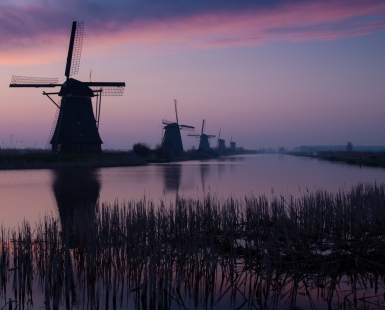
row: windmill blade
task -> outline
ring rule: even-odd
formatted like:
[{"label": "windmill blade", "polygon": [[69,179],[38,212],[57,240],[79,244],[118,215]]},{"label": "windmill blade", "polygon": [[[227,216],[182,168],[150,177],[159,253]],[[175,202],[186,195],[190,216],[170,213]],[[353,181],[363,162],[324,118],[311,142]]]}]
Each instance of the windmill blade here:
[{"label": "windmill blade", "polygon": [[205,120],[204,118],[202,124],[201,134],[204,134]]},{"label": "windmill blade", "polygon": [[162,124],[169,125],[167,124],[172,124],[173,122],[163,119],[162,120]]},{"label": "windmill blade", "polygon": [[[89,86],[92,90],[96,92],[100,92],[102,96],[121,96],[123,95],[125,86],[124,85],[122,86]],[[88,83],[83,83],[86,84]]]},{"label": "windmill blade", "polygon": [[65,72],[65,76],[68,78],[78,73],[80,62],[84,30],[84,21],[74,21],[72,25],[71,35],[70,40],[68,53],[66,67]]},{"label": "windmill blade", "polygon": [[52,87],[61,86],[61,84],[58,84],[58,78],[49,78],[33,77],[17,76],[13,75],[11,79],[11,83],[10,83],[9,87]]},{"label": "windmill blade", "polygon": [[210,138],[215,138],[217,136],[215,135],[207,135],[209,139]]},{"label": "windmill blade", "polygon": [[100,92],[102,96],[122,96],[124,92],[125,84],[124,82],[82,82],[82,84],[87,86],[91,88],[94,92]]},{"label": "windmill blade", "polygon": [[201,136],[198,134],[188,134],[188,136],[199,137]]},{"label": "windmill blade", "polygon": [[195,127],[191,126],[183,125],[179,125],[179,127],[181,130],[190,131],[195,131]]},{"label": "windmill blade", "polygon": [[178,100],[174,99],[175,108],[176,118],[176,122],[178,125],[178,121],[177,106],[177,101]]},{"label": "windmill blade", "polygon": [[217,149],[219,145],[220,134],[221,132],[221,129],[220,129],[217,141]]}]

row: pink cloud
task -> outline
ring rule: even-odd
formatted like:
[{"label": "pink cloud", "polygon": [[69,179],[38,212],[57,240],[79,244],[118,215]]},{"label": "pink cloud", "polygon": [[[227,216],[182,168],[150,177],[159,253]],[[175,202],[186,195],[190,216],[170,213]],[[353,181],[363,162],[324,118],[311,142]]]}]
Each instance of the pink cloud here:
[{"label": "pink cloud", "polygon": [[[346,1],[332,1],[291,3],[283,4],[271,9],[254,8],[250,10],[234,12],[224,11],[212,13],[198,13],[181,17],[176,16],[159,19],[146,18],[119,22],[121,26],[117,27],[117,21],[95,19],[85,23],[85,48],[100,53],[106,53],[116,49],[116,45],[123,45],[131,48],[123,52],[141,52],[145,51],[151,53],[159,51],[176,52],[192,49],[227,47],[242,45],[253,45],[271,41],[333,40],[345,37],[368,34],[385,29],[385,20],[381,17],[385,12],[385,3],[381,1]],[[67,33],[61,33],[51,32],[49,28],[42,32],[33,33],[29,36],[15,39],[8,37],[8,41],[1,44],[0,57],[0,63],[6,64],[17,63],[25,63],[48,62],[62,59],[68,44],[70,28],[69,23]],[[39,14],[37,7],[30,7],[34,13]],[[49,10],[43,13],[50,15]]]}]

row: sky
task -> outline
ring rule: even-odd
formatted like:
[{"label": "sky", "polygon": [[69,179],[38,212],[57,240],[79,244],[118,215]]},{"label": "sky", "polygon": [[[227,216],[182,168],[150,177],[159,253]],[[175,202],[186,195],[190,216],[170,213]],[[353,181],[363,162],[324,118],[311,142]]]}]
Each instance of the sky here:
[{"label": "sky", "polygon": [[[130,149],[134,143],[143,142],[154,147],[162,141],[162,119],[175,120],[174,99],[178,100],[178,117],[181,124],[193,126],[200,132],[202,120],[206,120],[205,134],[220,135],[228,143],[231,138],[240,146],[250,149],[286,147],[290,149],[302,145],[345,145],[349,140],[355,145],[385,145],[385,1],[331,0],[322,1],[300,0],[291,1],[225,0],[94,0],[84,1],[66,0],[1,0],[0,5],[0,145],[7,148],[11,142],[16,148],[33,147],[45,147],[51,128],[56,108],[41,92],[53,89],[31,88],[8,88],[12,75],[39,77],[54,77],[65,82],[64,72],[72,21],[84,21],[84,37],[79,72],[74,78],[84,81],[106,81],[126,82],[126,88],[123,97],[103,97],[99,132],[104,143],[103,148]],[[182,132],[184,148],[198,147],[198,140]],[[212,139],[211,145],[216,146],[216,139]]]}]

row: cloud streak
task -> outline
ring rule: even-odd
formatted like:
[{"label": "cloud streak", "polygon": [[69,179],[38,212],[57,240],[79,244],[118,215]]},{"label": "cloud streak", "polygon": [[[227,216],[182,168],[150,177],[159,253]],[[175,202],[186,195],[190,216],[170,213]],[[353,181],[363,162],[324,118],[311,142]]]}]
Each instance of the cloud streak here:
[{"label": "cloud streak", "polygon": [[100,53],[111,51],[100,46],[113,46],[117,44],[130,47],[132,52],[157,51],[177,52],[194,49],[226,47],[261,44],[265,42],[274,41],[332,40],[347,37],[368,34],[385,29],[385,2],[376,0],[372,1],[344,0],[340,1],[321,1],[269,2],[269,7],[258,2],[244,1],[178,1],[172,0],[164,1],[148,0],[138,1],[134,0],[122,1],[60,1],[42,0],[33,2],[20,1],[4,2],[0,5],[0,63],[6,64],[26,62],[31,63],[61,60],[63,53],[62,49],[68,45],[71,20],[84,20],[87,48],[96,50]]}]

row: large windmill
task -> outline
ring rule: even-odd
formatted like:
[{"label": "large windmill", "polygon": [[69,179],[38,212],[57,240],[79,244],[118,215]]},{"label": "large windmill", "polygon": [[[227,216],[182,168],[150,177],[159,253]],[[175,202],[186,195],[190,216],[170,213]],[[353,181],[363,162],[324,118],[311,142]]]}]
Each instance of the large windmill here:
[{"label": "large windmill", "polygon": [[[52,152],[75,153],[100,153],[102,141],[98,131],[100,116],[101,96],[119,96],[123,95],[125,84],[124,82],[82,82],[72,78],[72,76],[78,73],[83,39],[84,27],[84,22],[79,22],[73,21],[65,72],[66,81],[62,84],[58,84],[58,78],[40,78],[32,77],[12,76],[10,87],[60,87],[60,92],[43,93],[57,106],[57,111],[51,131],[48,143],[52,144]],[[62,98],[58,104],[49,95],[57,95]],[[96,97],[95,113],[94,115],[91,97]]]},{"label": "large windmill", "polygon": [[172,151],[183,151],[183,146],[181,137],[180,130],[194,131],[194,126],[180,125],[178,121],[177,106],[177,101],[174,99],[176,118],[176,122],[171,122],[166,120],[162,120],[162,123],[167,126],[163,127],[164,131],[161,147],[168,149]]},{"label": "large windmill", "polygon": [[188,136],[192,136],[197,137],[200,141],[198,149],[198,151],[210,152],[210,146],[209,139],[215,137],[215,135],[208,135],[204,133],[205,125],[205,120],[203,119],[201,132],[200,136],[199,134],[188,134]]},{"label": "large windmill", "polygon": [[225,146],[225,141],[224,139],[220,139],[221,129],[220,129],[217,142],[217,150],[220,151],[225,151],[226,147]]}]

